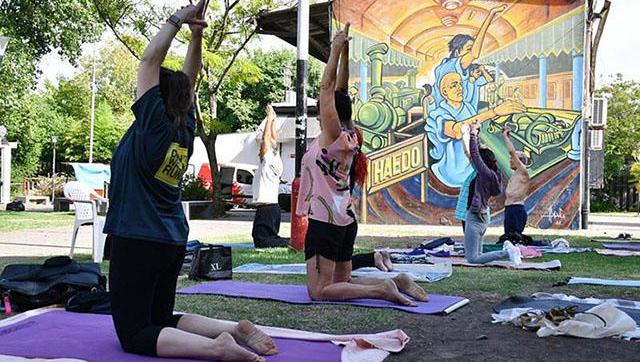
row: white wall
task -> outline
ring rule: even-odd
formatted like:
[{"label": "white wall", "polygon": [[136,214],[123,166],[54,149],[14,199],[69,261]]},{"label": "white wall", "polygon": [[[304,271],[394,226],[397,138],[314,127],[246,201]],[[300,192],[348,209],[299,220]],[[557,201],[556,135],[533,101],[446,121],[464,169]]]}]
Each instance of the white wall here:
[{"label": "white wall", "polygon": [[[218,135],[216,143],[216,151],[217,159],[219,164],[234,163],[241,163],[254,165],[258,166],[259,158],[258,154],[259,150],[258,145],[256,141],[254,132],[248,132],[246,133],[237,133]],[[204,145],[200,138],[196,137],[194,143],[194,152],[188,163],[194,166],[189,168],[189,172],[198,172],[202,164],[209,162],[206,150]]]},{"label": "white wall", "polygon": [[[295,140],[287,140],[286,142],[281,144],[281,155],[283,162],[283,174],[282,179],[292,182],[295,176]],[[307,148],[310,146],[314,139],[310,138],[307,141]]]},{"label": "white wall", "polygon": [[[244,133],[224,134],[218,136],[216,144],[216,151],[219,164],[230,163],[239,163],[255,165],[259,165],[258,144],[255,140],[256,133],[252,132]],[[292,182],[295,175],[295,140],[289,139],[280,144],[280,153],[283,163],[283,172],[282,179]],[[208,157],[204,145],[200,139],[196,137],[194,144],[194,152],[189,162],[190,163],[189,172],[193,172],[197,173],[203,163],[208,163]],[[309,146],[313,139],[307,139],[307,146]]]},{"label": "white wall", "polygon": [[[283,163],[283,172],[282,179],[292,182],[294,178],[295,174],[295,142],[291,140],[281,144],[280,152]],[[290,158],[293,154],[294,158]]]}]

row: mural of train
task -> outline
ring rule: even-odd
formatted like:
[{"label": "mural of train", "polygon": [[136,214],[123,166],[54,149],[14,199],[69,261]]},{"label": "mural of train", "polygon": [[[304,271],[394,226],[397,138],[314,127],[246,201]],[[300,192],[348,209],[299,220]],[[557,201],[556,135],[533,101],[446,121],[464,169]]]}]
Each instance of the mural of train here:
[{"label": "mural of train", "polygon": [[[533,191],[525,203],[531,227],[578,228],[580,152],[584,26],[584,1],[470,1],[348,0],[337,0],[334,6],[334,28],[350,21],[353,35],[350,50],[351,89],[355,122],[363,132],[370,169],[368,182],[358,191],[361,221],[372,223],[401,223],[456,224],[453,214],[460,185],[470,170],[468,159],[459,152],[461,139],[446,129],[446,122],[461,122],[510,100],[522,103],[528,112],[497,117],[483,124],[482,142],[495,151],[502,170],[509,176],[508,158],[499,135],[503,127],[510,127],[517,147],[531,158],[530,173],[533,177]],[[502,223],[503,200],[497,198],[491,206],[493,223]],[[448,89],[462,87],[462,99],[458,99]]]}]

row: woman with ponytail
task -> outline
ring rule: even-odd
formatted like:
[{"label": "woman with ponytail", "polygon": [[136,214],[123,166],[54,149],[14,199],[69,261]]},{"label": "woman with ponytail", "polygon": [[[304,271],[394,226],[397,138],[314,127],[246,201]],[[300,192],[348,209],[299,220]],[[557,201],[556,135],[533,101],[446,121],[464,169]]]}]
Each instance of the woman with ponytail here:
[{"label": "woman with ponytail", "polygon": [[519,249],[506,240],[502,251],[482,253],[483,238],[488,225],[488,205],[489,199],[501,193],[501,178],[499,173],[495,156],[491,150],[479,148],[478,134],[480,126],[480,122],[472,122],[470,126],[470,134],[469,147],[471,162],[477,173],[473,187],[473,194],[470,205],[467,211],[464,235],[465,256],[468,262],[476,264],[482,264],[508,257],[515,266],[521,262],[521,257]]},{"label": "woman with ponytail", "polygon": [[[272,339],[248,321],[224,322],[193,314],[174,314],[176,284],[184,259],[189,226],[182,209],[180,183],[193,150],[195,121],[194,86],[202,65],[201,53],[203,28],[207,25],[204,19],[205,1],[201,0],[197,5],[186,5],[172,14],[152,39],[144,52],[137,73],[136,101],[131,108],[136,119],[122,138],[113,155],[111,166],[110,206],[104,229],[112,241],[109,271],[109,289],[113,324],[123,350],[130,353],[175,359],[181,358],[224,361],[265,362],[263,355],[276,355],[277,349]],[[161,68],[172,41],[184,24],[190,25],[191,37],[182,70],[175,72]]]},{"label": "woman with ponytail", "polygon": [[[366,177],[366,158],[360,150],[362,139],[353,125],[351,100],[347,94],[348,72],[348,35],[349,23],[344,30],[337,33],[333,41],[329,58],[323,74],[320,93],[318,117],[322,132],[311,145],[302,160],[302,175],[297,207],[297,214],[310,217],[305,243],[305,255],[307,266],[307,286],[310,297],[315,300],[344,300],[360,298],[385,299],[402,305],[415,306],[415,301],[408,298],[405,294],[418,301],[427,301],[427,294],[408,275],[401,275],[391,280],[364,278],[351,278],[353,249],[357,231],[357,224],[351,196],[351,191],[356,182],[363,182]],[[338,59],[341,67],[338,72]]]}]

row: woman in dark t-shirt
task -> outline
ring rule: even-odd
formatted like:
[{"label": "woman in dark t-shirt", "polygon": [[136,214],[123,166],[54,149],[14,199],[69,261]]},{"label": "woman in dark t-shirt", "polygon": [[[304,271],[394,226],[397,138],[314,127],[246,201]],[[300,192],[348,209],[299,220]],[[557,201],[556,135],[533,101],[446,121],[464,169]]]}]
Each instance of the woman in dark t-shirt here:
[{"label": "woman in dark t-shirt", "polygon": [[[146,48],[138,71],[136,103],[131,107],[136,119],[123,137],[114,153],[111,165],[112,176],[110,192],[110,206],[104,230],[112,241],[109,281],[113,322],[122,347],[127,352],[160,357],[259,362],[265,359],[258,354],[269,355],[278,353],[273,341],[247,320],[236,323],[216,321],[202,316],[189,314],[173,315],[177,278],[183,262],[189,228],[182,210],[179,184],[193,150],[195,120],[193,103],[195,79],[201,67],[202,32],[206,24],[204,20],[204,0],[195,5],[184,6],[171,16]],[[160,68],[173,39],[183,24],[190,24],[191,38],[182,71],[175,72]]]}]

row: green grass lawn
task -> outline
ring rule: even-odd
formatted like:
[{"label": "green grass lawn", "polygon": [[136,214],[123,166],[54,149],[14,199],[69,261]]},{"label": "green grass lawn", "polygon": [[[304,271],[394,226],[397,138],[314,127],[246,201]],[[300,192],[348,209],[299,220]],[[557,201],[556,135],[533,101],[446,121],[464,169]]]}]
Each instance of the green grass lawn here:
[{"label": "green grass lawn", "polygon": [[[566,293],[582,296],[611,297],[640,300],[640,288],[601,287],[591,286],[552,287],[557,283],[573,276],[627,279],[640,279],[640,257],[617,257],[603,256],[592,252],[586,253],[547,255],[538,259],[528,259],[534,261],[560,259],[563,268],[559,271],[518,271],[494,268],[473,268],[455,267],[452,277],[430,284],[422,284],[431,293],[466,296],[472,299],[476,297],[498,299],[518,294],[525,295],[540,291]],[[351,307],[298,306],[281,303],[209,296],[177,296],[177,310],[199,313],[219,318],[250,318],[262,323],[287,327],[308,328],[338,331],[347,330],[354,321],[342,318],[326,318],[326,313],[337,308],[344,311],[360,325],[361,323],[381,326],[393,319],[395,313],[390,314],[383,310]],[[304,262],[304,254],[295,252],[290,249],[281,248],[266,250],[233,250],[233,266],[251,262],[280,264]],[[269,283],[305,284],[305,276],[291,275],[236,274],[233,279]],[[386,238],[367,238],[367,240],[359,239],[357,243],[357,252],[367,252],[377,246],[390,244]],[[18,259],[14,258],[0,258],[0,268],[9,263],[22,262],[40,262],[43,258]],[[583,238],[573,237],[571,241],[574,247],[592,247],[600,245]],[[393,246],[406,246],[412,243],[404,237]],[[192,281],[181,279],[178,283],[179,287],[193,285]],[[232,238],[234,242],[248,242],[248,236]],[[102,268],[104,273],[108,273],[108,262],[104,262]],[[78,256],[79,260],[90,261],[89,256]],[[414,244],[418,243],[419,239],[414,239]],[[204,240],[212,243],[216,240]]]},{"label": "green grass lawn", "polygon": [[23,230],[34,230],[62,226],[73,225],[74,217],[74,212],[14,212],[0,211],[0,232],[7,232]]},{"label": "green grass lawn", "polygon": [[[623,258],[602,256],[592,252],[590,253],[546,256],[535,261],[559,259],[563,266],[561,271],[548,272],[534,271],[516,271],[493,268],[455,268],[452,277],[433,283],[423,285],[429,293],[466,296],[470,299],[487,297],[497,300],[513,295],[529,295],[535,292],[552,292],[572,294],[582,296],[613,297],[640,300],[640,288],[597,287],[591,286],[552,287],[571,276],[611,278],[640,279],[640,257],[629,257]],[[398,313],[374,308],[361,308],[345,306],[298,306],[275,302],[208,296],[177,296],[176,309],[227,319],[249,318],[260,323],[291,328],[305,328],[320,331],[338,333],[352,333],[365,326],[370,330],[384,330],[398,322]],[[234,266],[252,262],[280,264],[304,262],[304,255],[285,248],[261,251],[255,250],[233,250]],[[236,274],[233,279],[266,283],[304,284],[307,277],[299,275],[280,275]],[[379,240],[368,238],[368,240],[358,240],[358,252],[366,252],[381,244],[388,245],[386,237]],[[595,243],[579,238],[572,238],[572,245],[593,247]],[[180,280],[179,286],[192,285],[192,281]],[[406,246],[410,241],[402,240],[396,246]]]}]

